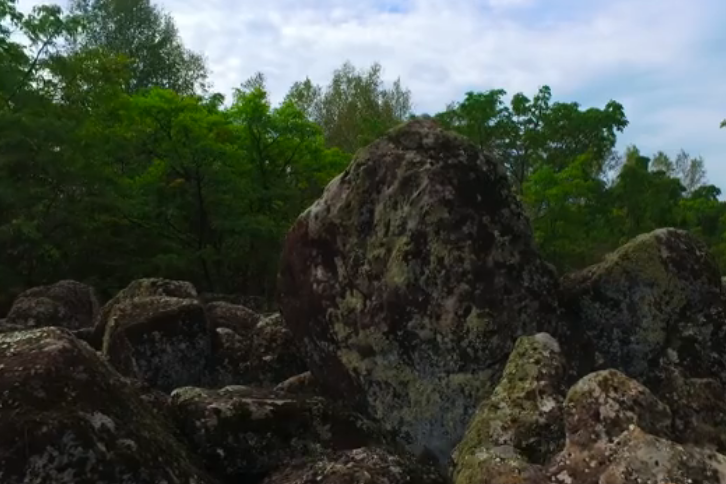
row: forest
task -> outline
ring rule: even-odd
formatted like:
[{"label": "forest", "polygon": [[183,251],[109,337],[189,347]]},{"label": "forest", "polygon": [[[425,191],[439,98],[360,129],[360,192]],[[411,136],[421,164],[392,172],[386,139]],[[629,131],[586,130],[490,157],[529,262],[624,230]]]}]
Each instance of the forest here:
[{"label": "forest", "polygon": [[502,160],[529,214],[537,242],[545,258],[563,272],[589,265],[633,236],[663,226],[686,228],[707,243],[722,268],[726,270],[726,203],[719,200],[721,190],[707,181],[703,159],[684,153],[643,153],[634,145],[619,153],[616,149],[617,138],[629,125],[623,106],[614,100],[599,108],[555,100],[548,85],[530,93],[509,93],[495,87],[467,93],[438,113],[414,113],[413,94],[401,82],[383,83],[382,65],[355,66],[345,61],[322,87],[305,78],[292,85],[281,103],[272,104],[263,72],[244,80],[229,99],[211,89],[205,57],[184,46],[172,17],[149,0],[72,0],[67,11],[52,3],[21,14],[15,0],[0,1],[0,314],[22,289],[68,278],[93,284],[103,296],[113,293],[135,278],[154,276],[192,281],[202,291],[256,295],[273,301],[281,242],[292,222],[350,162],[356,151],[392,127],[410,118],[428,114]]}]

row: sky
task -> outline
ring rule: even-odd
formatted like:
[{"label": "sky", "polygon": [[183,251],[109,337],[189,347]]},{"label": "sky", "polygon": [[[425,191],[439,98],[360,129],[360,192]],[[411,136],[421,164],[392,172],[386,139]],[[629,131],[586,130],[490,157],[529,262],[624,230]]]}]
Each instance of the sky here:
[{"label": "sky", "polygon": [[[623,104],[630,124],[619,138],[619,149],[635,143],[646,156],[659,150],[674,155],[681,149],[705,160],[709,181],[726,190],[726,129],[718,129],[726,113],[726,0],[187,0],[159,0],[155,2],[174,17],[186,46],[206,56],[215,90],[226,94],[258,71],[265,73],[274,102],[281,100],[293,82],[309,77],[314,83],[327,84],[334,70],[348,60],[361,69],[379,61],[384,69],[383,78],[389,81],[399,78],[412,92],[415,112],[436,113],[471,90],[505,89],[510,95],[520,91],[532,96],[542,84],[551,86],[554,100],[579,102],[583,107],[603,107],[610,98]],[[40,0],[19,0],[20,9],[27,10]]]}]

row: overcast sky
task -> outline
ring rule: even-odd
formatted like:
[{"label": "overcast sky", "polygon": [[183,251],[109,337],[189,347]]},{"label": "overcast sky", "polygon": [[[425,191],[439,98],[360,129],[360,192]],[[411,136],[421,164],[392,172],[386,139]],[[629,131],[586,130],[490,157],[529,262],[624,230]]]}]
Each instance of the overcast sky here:
[{"label": "overcast sky", "polygon": [[[673,156],[680,148],[705,158],[710,180],[726,190],[726,129],[719,129],[719,122],[726,117],[726,0],[162,0],[157,3],[174,16],[186,46],[207,56],[215,90],[226,93],[259,70],[265,74],[274,100],[280,100],[294,81],[309,77],[317,83],[327,83],[332,71],[348,59],[361,68],[380,61],[387,79],[401,78],[404,85],[412,90],[416,112],[436,113],[451,101],[461,99],[466,91],[502,88],[511,93],[522,91],[531,96],[541,84],[551,85],[555,100],[578,101],[584,106],[603,106],[611,98],[623,103],[630,125],[620,139],[620,146],[635,142],[646,155],[662,149]],[[23,11],[40,1],[20,0]]]}]

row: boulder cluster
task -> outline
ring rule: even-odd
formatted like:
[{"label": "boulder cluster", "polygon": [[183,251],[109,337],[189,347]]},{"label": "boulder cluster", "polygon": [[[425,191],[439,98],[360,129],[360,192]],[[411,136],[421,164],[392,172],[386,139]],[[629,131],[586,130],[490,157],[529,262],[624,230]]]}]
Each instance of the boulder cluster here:
[{"label": "boulder cluster", "polygon": [[189,282],[154,278],[135,280],[103,304],[90,286],[70,279],[20,293],[0,326],[0,484],[92,484],[447,484],[726,484],[726,308],[719,269],[703,244],[689,233],[666,227],[631,240],[593,266],[561,277],[539,254],[526,213],[499,161],[431,120],[418,119],[399,126],[358,153],[348,168],[328,185],[320,198],[295,221],[286,238],[280,262],[278,312],[265,315],[253,298],[201,293]]}]

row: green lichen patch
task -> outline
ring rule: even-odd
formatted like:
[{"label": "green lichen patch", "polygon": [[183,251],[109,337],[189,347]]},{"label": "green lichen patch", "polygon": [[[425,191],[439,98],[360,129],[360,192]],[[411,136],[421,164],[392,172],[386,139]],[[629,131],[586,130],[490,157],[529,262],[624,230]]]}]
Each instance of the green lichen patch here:
[{"label": "green lichen patch", "polygon": [[500,163],[457,135],[445,131],[430,120],[418,120],[400,126],[358,153],[347,169],[329,184],[321,198],[300,216],[287,236],[282,256],[279,283],[281,309],[308,366],[323,388],[376,418],[401,436],[413,453],[433,453],[443,464],[463,435],[468,422],[480,401],[492,392],[518,336],[547,330],[557,336],[563,329],[558,315],[556,275],[535,250],[530,225]]},{"label": "green lichen patch", "polygon": [[700,241],[686,232],[674,229],[660,229],[637,237],[606,257],[601,263],[562,278],[563,306],[569,310],[574,326],[583,335],[583,341],[572,342],[573,360],[587,360],[587,352],[593,353],[592,364],[585,372],[595,369],[614,368],[655,388],[661,384],[653,379],[664,356],[675,360],[688,376],[705,377],[726,374],[726,359],[720,349],[726,342],[726,319],[721,295],[720,274],[713,258]]},{"label": "green lichen patch", "polygon": [[[507,460],[503,468],[517,468],[530,469],[530,464],[542,464],[558,451],[564,442],[564,428],[562,422],[562,403],[564,396],[564,360],[557,341],[548,334],[542,333],[536,335],[519,338],[504,370],[502,378],[490,397],[483,401],[470,423],[464,437],[453,453],[453,472],[456,483],[490,482],[475,476],[489,475],[486,467],[501,461],[497,454],[492,454],[492,449],[511,448],[516,455]],[[501,472],[490,469],[497,474]]]}]

